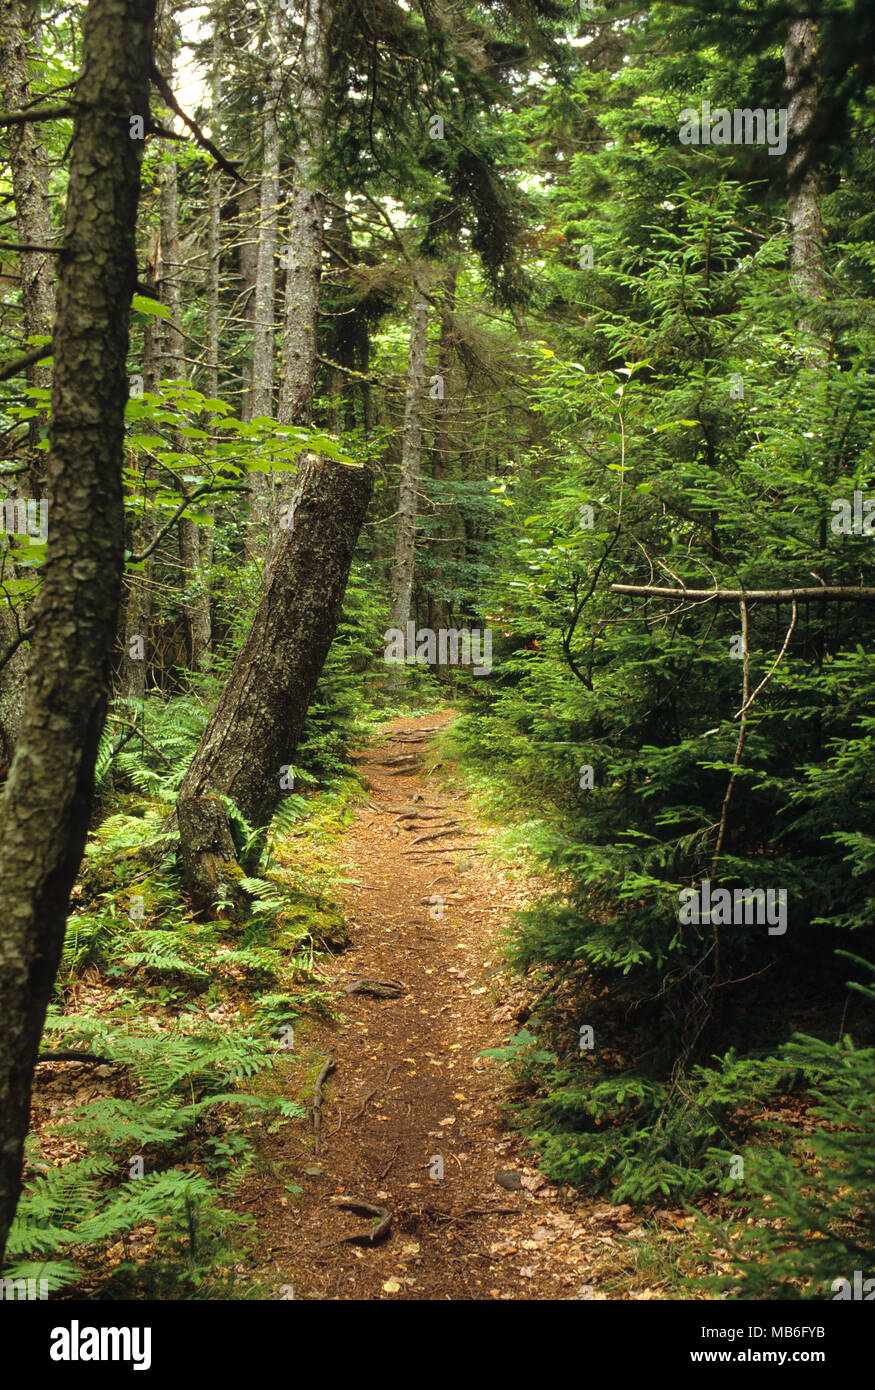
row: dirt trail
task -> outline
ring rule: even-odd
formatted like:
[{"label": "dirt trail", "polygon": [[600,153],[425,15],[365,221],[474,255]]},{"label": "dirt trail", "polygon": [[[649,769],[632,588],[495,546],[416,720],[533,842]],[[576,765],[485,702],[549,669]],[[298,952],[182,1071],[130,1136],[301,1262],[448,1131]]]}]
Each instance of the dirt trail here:
[{"label": "dirt trail", "polygon": [[[499,931],[514,911],[537,894],[537,885],[507,878],[483,857],[487,841],[458,793],[425,775],[429,734],[452,720],[450,713],[394,720],[358,759],[372,796],[340,843],[339,860],[360,883],[348,890],[346,909],[353,945],[325,966],[337,989],[338,1024],[306,1026],[289,1074],[290,1094],[312,1094],[316,1059],[332,1054],[336,1068],[325,1084],[319,1153],[315,1154],[311,1123],[293,1123],[269,1140],[265,1172],[245,1186],[242,1208],[256,1215],[261,1234],[257,1262],[261,1279],[292,1287],[297,1299],[541,1299],[586,1297],[610,1238],[592,1219],[591,1205],[551,1186],[526,1160],[520,1143],[503,1127],[499,1111],[501,1068],[479,1054],[514,1031],[509,1009],[500,1002]],[[330,1200],[341,1194],[392,1212],[389,1238],[374,1248],[335,1243],[372,1226],[373,1218],[340,1209]],[[395,998],[345,991],[360,981],[394,982],[402,987]],[[286,1181],[302,1187],[302,1195],[287,1195]],[[399,819],[406,809],[419,813],[415,819]],[[424,841],[446,827],[452,834]]]}]

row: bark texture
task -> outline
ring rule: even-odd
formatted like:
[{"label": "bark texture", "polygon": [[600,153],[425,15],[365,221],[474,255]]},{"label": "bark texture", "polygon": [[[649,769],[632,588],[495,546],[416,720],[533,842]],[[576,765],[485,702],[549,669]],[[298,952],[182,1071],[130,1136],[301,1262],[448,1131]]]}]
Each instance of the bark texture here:
[{"label": "bark texture", "polygon": [[[222,195],[221,174],[216,165],[211,163],[208,184],[208,232],[208,263],[205,289],[206,305],[206,349],[205,390],[208,398],[215,399],[219,396],[221,221]],[[207,593],[206,615],[208,626],[203,634],[203,649],[207,655],[207,665],[212,663],[212,616],[209,601],[209,579],[214,553],[214,527],[204,526],[199,529],[199,571]],[[213,35],[211,81],[211,116],[212,138],[217,139],[222,96],[221,81],[222,46],[218,25]]]},{"label": "bark texture", "polygon": [[279,195],[280,137],[278,121],[281,88],[278,19],[274,14],[271,25],[271,38],[269,49],[272,61],[272,69],[266,93],[263,116],[262,163],[258,239],[255,275],[251,407],[251,417],[262,415],[273,418],[273,398],[276,262],[279,221],[278,213]]},{"label": "bark texture", "polygon": [[[18,239],[24,244],[52,245],[47,155],[37,125],[23,123],[8,128],[7,137],[15,206]],[[22,0],[5,0],[0,12],[0,82],[5,110],[23,110],[31,99],[28,66],[29,10]],[[40,252],[21,252],[21,305],[26,334],[51,334],[54,315],[54,268],[52,255]],[[48,388],[51,381],[51,367],[36,364],[27,369],[30,384]]]},{"label": "bark texture", "polygon": [[[268,50],[270,71],[265,98],[262,127],[262,169],[260,189],[260,205],[254,291],[252,369],[250,396],[250,418],[274,416],[274,387],[276,260],[279,228],[280,158],[280,133],[278,121],[282,84],[279,13],[276,7],[271,17]],[[247,551],[263,554],[270,505],[270,475],[256,470],[250,478],[250,525],[247,531]]]},{"label": "bark texture", "polygon": [[189,518],[182,517],[179,521],[179,550],[184,586],[182,605],[187,629],[189,670],[200,672],[208,671],[211,664],[211,643],[212,631],[209,584],[205,562],[210,563],[209,550],[203,539],[203,531],[210,531],[211,527],[201,527]]},{"label": "bark texture", "polygon": [[426,297],[429,289],[429,273],[421,268],[415,275],[411,312],[408,362],[402,442],[401,476],[391,588],[389,626],[404,627],[410,616],[415,558],[415,537],[421,469],[422,431],[429,303]]},{"label": "bark texture", "polygon": [[[52,244],[47,155],[37,126],[25,123],[8,128],[7,136],[18,240],[24,244],[48,245]],[[6,110],[23,110],[31,100],[28,51],[33,13],[21,0],[7,0],[0,10],[0,90]],[[20,252],[23,335],[51,334],[54,315],[54,258],[45,252]],[[23,645],[0,670],[0,762],[10,763],[23,716],[28,666],[28,652]],[[36,417],[30,424],[28,471],[17,488],[14,479],[7,495],[38,498],[44,494],[44,454],[35,450],[42,420]],[[5,646],[27,620],[4,601],[0,607],[0,643]],[[51,367],[34,363],[26,370],[29,385],[50,388]],[[3,556],[2,580],[15,578],[14,548],[9,546]]]},{"label": "bark texture", "polygon": [[[145,561],[143,570],[132,570],[126,573],[124,581],[125,606],[123,630],[124,638],[119,679],[119,692],[126,700],[141,701],[146,693],[149,662],[149,643],[153,609],[153,554]],[[156,390],[160,377],[160,361],[159,320],[149,315],[144,326],[141,372],[144,392],[150,394]],[[129,544],[133,553],[142,553],[152,544],[157,530],[154,511],[146,498],[142,512],[130,526]],[[160,234],[157,230],[151,235],[147,264],[142,277],[156,300],[160,299],[160,282],[162,275]],[[147,463],[144,469],[144,483],[154,476],[155,466]],[[143,657],[138,656],[139,646],[134,639],[142,639]]]},{"label": "bark texture", "polygon": [[305,456],[297,477],[293,529],[282,532],[255,619],[180,789],[177,806],[184,876],[193,901],[200,909],[233,892],[239,874],[231,834],[221,797],[229,798],[252,826],[267,827],[282,795],[282,768],[291,766],[306,712],[338,623],[356,541],[366,513],[373,485],[371,470]]},{"label": "bark texture", "polygon": [[[283,254],[285,281],[280,379],[276,419],[282,424],[311,424],[317,353],[317,333],[326,199],[318,181],[325,142],[325,108],[329,61],[329,38],[334,0],[305,0],[302,37],[298,54],[292,104],[299,121],[293,168],[293,185]],[[291,477],[273,474],[271,478],[267,555],[270,560],[279,544],[281,507],[288,502],[295,485]]]},{"label": "bark texture", "polygon": [[[209,398],[217,398],[219,390],[218,368],[219,362],[219,318],[221,251],[221,175],[216,165],[211,163],[208,182],[208,262],[205,291],[206,299],[206,393]],[[212,139],[216,139],[222,97],[221,80],[222,45],[218,25],[213,35],[211,84],[211,119]]]},{"label": "bark texture", "polygon": [[[170,317],[164,321],[163,379],[185,380],[184,339],[181,331],[182,307],[177,168],[175,161],[170,161],[166,169],[161,192],[161,238],[163,265],[161,299],[170,311]],[[210,660],[211,622],[209,590],[201,566],[200,527],[189,518],[181,517],[178,524],[179,550],[183,587],[182,607],[188,636],[188,665],[192,671],[208,670]],[[174,447],[184,450],[184,439],[178,438]]]},{"label": "bark texture", "polygon": [[[447,271],[441,308],[441,321],[438,366],[438,374],[443,384],[443,395],[435,404],[432,452],[432,479],[445,483],[449,476],[451,402],[453,395],[451,379],[454,359],[454,321],[456,302],[457,270],[453,265]],[[433,632],[452,627],[449,601],[442,590],[445,585],[444,571],[452,558],[454,542],[451,532],[453,524],[450,507],[444,502],[438,514],[438,529],[434,538],[431,559],[431,574],[428,607],[428,623]],[[438,662],[435,670],[440,679],[446,678],[449,671],[447,664]]]},{"label": "bark texture", "polygon": [[[793,286],[799,294],[812,302],[826,298],[826,275],[823,254],[823,231],[819,171],[814,141],[818,108],[817,27],[808,15],[790,20],[784,50],[788,112],[788,181],[787,210],[791,236],[791,275]],[[806,315],[799,322],[800,329],[815,331]]]},{"label": "bark texture", "polygon": [[319,185],[319,171],[325,140],[324,107],[328,77],[329,31],[332,19],[332,0],[307,0],[294,103],[300,124],[293,171],[293,184],[286,251],[286,275],[280,392],[277,419],[282,423],[310,423],[316,358],[316,335],[325,207],[325,197]]},{"label": "bark texture", "polygon": [[[354,385],[356,350],[361,347],[362,323],[358,314],[348,308],[335,313],[328,354],[331,362],[330,389],[331,402],[328,415],[329,430],[338,436],[344,427],[351,431],[355,429],[356,423]],[[355,256],[348,216],[343,202],[332,201],[330,221],[326,242],[332,285],[336,294],[341,287],[349,294],[349,268]]]},{"label": "bark texture", "polygon": [[36,606],[30,680],[20,738],[0,809],[0,897],[4,903],[0,940],[0,1261],[18,1198],[33,1072],[46,1009],[61,954],[70,891],[83,851],[92,801],[94,763],[104,718],[120,597],[124,549],[122,474],[130,302],[137,276],[135,238],[142,142],[130,137],[130,116],[147,117],[154,0],[90,0],[83,22],[83,65],[77,96],[53,349],[54,364],[47,476],[52,496],[48,560]]},{"label": "bark texture", "polygon": [[[258,183],[254,183],[238,192],[236,205],[237,209],[236,225],[237,251],[241,288],[231,313],[231,327],[250,333],[254,327],[254,298],[257,257],[260,190]],[[241,419],[250,419],[251,381],[246,383],[241,395],[240,407]]]}]

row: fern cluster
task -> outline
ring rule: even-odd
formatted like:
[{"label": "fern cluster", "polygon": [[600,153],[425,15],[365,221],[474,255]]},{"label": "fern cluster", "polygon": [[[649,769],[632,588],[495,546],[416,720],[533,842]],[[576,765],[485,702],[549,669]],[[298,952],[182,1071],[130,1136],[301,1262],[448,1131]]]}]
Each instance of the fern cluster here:
[{"label": "fern cluster", "polygon": [[[195,921],[185,903],[168,816],[179,780],[203,722],[203,712],[195,699],[172,700],[159,734],[140,750],[133,737],[121,749],[105,740],[100,762],[107,777],[102,814],[89,840],[67,930],[55,1004],[49,1013],[43,1049],[74,1050],[99,1059],[100,1094],[41,1128],[39,1137],[50,1156],[57,1141],[77,1156],[47,1170],[36,1136],[29,1140],[25,1188],[9,1247],[10,1275],[48,1279],[53,1290],[91,1279],[109,1251],[135,1234],[150,1249],[149,1259],[103,1267],[101,1287],[127,1295],[171,1282],[174,1267],[188,1293],[225,1279],[233,1261],[228,1242],[245,1231],[226,1200],[252,1160],[260,1132],[304,1115],[300,1104],[275,1092],[268,1077],[286,1049],[288,1028],[306,1011],[327,1012],[328,1006],[315,954],[324,941],[343,936],[342,922],[327,896],[333,880],[327,866],[311,881],[282,867],[285,840],[320,803],[295,794],[285,798],[268,832],[257,832],[230,806],[232,825],[250,869],[240,880],[248,905],[244,921]],[[85,972],[102,984],[99,1011],[83,1008],[72,985]],[[153,1025],[142,1024],[145,1004]]]},{"label": "fern cluster", "polygon": [[[42,1173],[31,1166],[9,1244],[10,1276],[47,1278],[52,1289],[74,1282],[82,1274],[81,1256],[147,1226],[162,1249],[187,1231],[196,1211],[201,1237],[238,1224],[233,1212],[222,1203],[219,1179],[232,1169],[237,1178],[254,1155],[254,1121],[271,1115],[299,1119],[304,1111],[298,1103],[267,1092],[256,1094],[237,1087],[274,1066],[278,1048],[277,1032],[269,1028],[203,1026],[188,1034],[138,1031],[131,1016],[121,1023],[92,1017],[68,1017],[53,1013],[47,1031],[70,1045],[104,1058],[124,1075],[125,1096],[109,1095],[83,1103],[71,1114],[44,1129],[44,1137],[56,1134],[83,1156]],[[32,1136],[28,1150],[31,1165],[37,1163],[37,1144]]]}]

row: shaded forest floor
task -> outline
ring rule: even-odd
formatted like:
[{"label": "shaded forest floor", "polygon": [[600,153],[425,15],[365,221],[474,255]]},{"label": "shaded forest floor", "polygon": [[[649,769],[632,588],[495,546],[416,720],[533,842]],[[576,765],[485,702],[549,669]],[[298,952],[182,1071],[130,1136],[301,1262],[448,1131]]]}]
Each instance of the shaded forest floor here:
[{"label": "shaded forest floor", "polygon": [[[263,1139],[258,1166],[240,1188],[238,1206],[256,1223],[259,1235],[248,1271],[268,1296],[307,1299],[489,1299],[648,1298],[673,1296],[649,1260],[638,1270],[632,1250],[645,1235],[647,1248],[684,1240],[692,1218],[666,1211],[652,1214],[646,1233],[639,1211],[600,1203],[546,1181],[503,1119],[500,1105],[508,1099],[503,1068],[481,1055],[513,1032],[517,988],[501,970],[501,932],[514,913],[543,891],[543,884],[485,857],[491,833],[476,823],[449,769],[436,764],[429,737],[452,720],[452,711],[393,720],[357,759],[370,797],[334,849],[346,875],[356,880],[345,897],[351,947],[324,965],[336,1009],[335,1022],[312,1021],[296,1030],[294,1053],[284,1067],[289,1096],[311,1100],[319,1072],[330,1055],[335,1069],[325,1080],[316,1141],[312,1114]],[[389,1235],[376,1246],[342,1243],[373,1228],[377,1218],[339,1206],[340,1196],[392,1213]],[[361,991],[361,984],[397,987],[388,998]]]}]

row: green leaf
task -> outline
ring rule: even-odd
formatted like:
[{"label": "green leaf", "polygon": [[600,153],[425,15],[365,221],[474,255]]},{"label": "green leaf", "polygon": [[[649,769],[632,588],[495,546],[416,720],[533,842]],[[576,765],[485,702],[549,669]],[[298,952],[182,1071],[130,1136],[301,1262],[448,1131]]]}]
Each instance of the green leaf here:
[{"label": "green leaf", "polygon": [[131,302],[133,310],[148,315],[165,319],[171,317],[171,312],[168,307],[155,300],[139,295],[134,295]]}]

